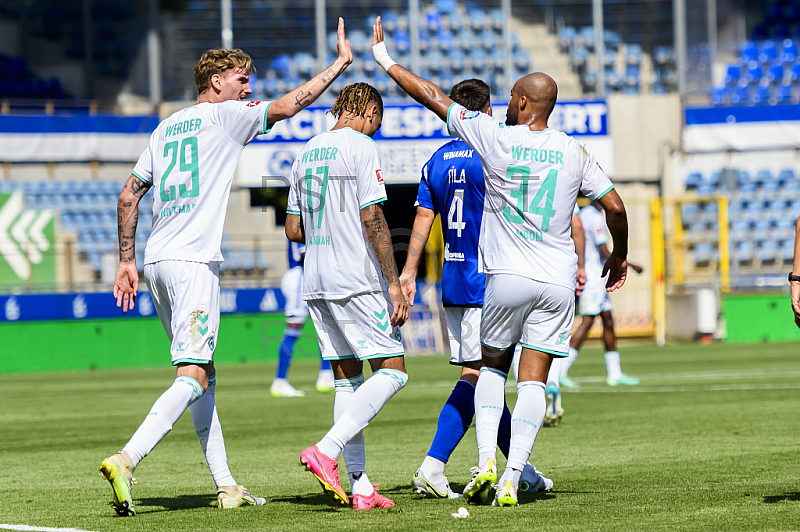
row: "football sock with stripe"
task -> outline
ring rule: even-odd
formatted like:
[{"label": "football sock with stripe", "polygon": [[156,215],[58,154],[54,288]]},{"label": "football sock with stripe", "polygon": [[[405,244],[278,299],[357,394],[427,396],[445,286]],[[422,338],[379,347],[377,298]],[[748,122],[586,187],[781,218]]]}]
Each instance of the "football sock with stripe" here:
[{"label": "football sock with stripe", "polygon": [[123,449],[130,457],[135,468],[142,459],[149,454],[152,450],[166,435],[188,407],[203,395],[203,389],[195,379],[186,376],[182,376],[175,379],[174,383],[156,400],[147,416]]},{"label": "football sock with stripe", "polygon": [[237,485],[229,469],[223,435],[215,403],[215,395],[216,375],[209,378],[206,392],[190,406],[190,412],[193,424],[214,481],[217,486],[233,486]]},{"label": "football sock with stripe", "polygon": [[293,354],[294,346],[299,337],[303,333],[301,328],[286,327],[282,341],[280,345],[278,365],[275,379],[286,379],[290,367]]},{"label": "football sock with stripe", "polygon": [[[363,430],[357,433],[343,448],[342,453],[350,481],[352,494],[370,495],[373,490],[365,472],[365,448]],[[338,379],[334,381],[335,390],[334,407],[334,425],[348,407],[356,390],[364,383],[364,376],[362,372],[358,376],[348,379]]]},{"label": "football sock with stripe", "polygon": [[322,453],[331,458],[336,459],[347,443],[369,424],[369,423],[392,397],[406,385],[409,376],[402,371],[391,369],[379,369],[355,391],[347,407],[333,426],[317,446]]},{"label": "football sock with stripe", "polygon": [[507,374],[494,368],[483,367],[480,371],[480,376],[475,390],[476,433],[479,457],[479,464],[483,465],[487,459],[496,459],[499,425],[504,411],[505,385]]},{"label": "football sock with stripe", "polygon": [[503,476],[503,482],[510,480],[516,484],[519,480],[521,474],[526,465],[545,414],[546,405],[545,396],[545,384],[537,381],[524,381],[517,384],[517,400],[512,416],[511,426],[512,430],[511,442],[506,471]]}]

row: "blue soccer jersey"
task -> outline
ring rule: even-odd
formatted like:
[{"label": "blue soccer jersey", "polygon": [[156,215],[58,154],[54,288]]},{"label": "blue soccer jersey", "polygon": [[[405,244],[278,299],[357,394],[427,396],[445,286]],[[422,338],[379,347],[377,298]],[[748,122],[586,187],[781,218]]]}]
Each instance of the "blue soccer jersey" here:
[{"label": "blue soccer jersey", "polygon": [[305,244],[300,244],[290,241],[288,249],[288,264],[289,270],[298,266],[303,267],[303,260],[305,252]]},{"label": "blue soccer jersey", "polygon": [[478,272],[478,249],[485,193],[485,185],[481,162],[477,153],[461,140],[454,140],[439,148],[423,167],[416,204],[440,214],[444,238],[443,293],[443,306],[456,306],[479,307],[483,306],[485,287],[485,275]]}]

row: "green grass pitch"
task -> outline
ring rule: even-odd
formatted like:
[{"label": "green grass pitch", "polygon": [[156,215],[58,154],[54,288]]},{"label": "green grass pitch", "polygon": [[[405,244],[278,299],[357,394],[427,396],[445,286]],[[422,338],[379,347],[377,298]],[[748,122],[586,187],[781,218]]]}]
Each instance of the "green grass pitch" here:
[{"label": "green grass pitch", "polygon": [[[556,483],[552,493],[524,497],[517,508],[468,507],[471,517],[456,520],[451,516],[464,502],[423,499],[411,492],[410,478],[423,458],[434,433],[438,413],[459,373],[444,357],[408,358],[410,381],[366,430],[369,475],[396,504],[395,508],[362,512],[330,506],[313,477],[297,465],[300,450],[316,442],[331,425],[333,396],[311,392],[303,399],[275,399],[268,392],[274,363],[218,367],[217,402],[224,430],[231,469],[238,482],[269,501],[264,507],[225,511],[216,510],[215,490],[187,413],[137,470],[134,497],[138,516],[118,519],[109,505],[112,493],[97,471],[101,460],[121,448],[174,376],[172,368],[0,377],[0,525],[67,527],[90,531],[231,530],[546,530],[797,530],[800,526],[800,371],[798,344],[629,346],[622,349],[623,370],[643,379],[638,388],[607,388],[601,350],[584,348],[571,374],[583,383],[580,391],[564,393],[566,415],[560,427],[541,429],[531,461]],[[471,428],[448,464],[446,472],[454,489],[462,489],[477,458],[474,432]],[[295,363],[290,377],[295,385],[312,391],[317,363],[307,360]],[[509,403],[516,397],[509,386]]]}]

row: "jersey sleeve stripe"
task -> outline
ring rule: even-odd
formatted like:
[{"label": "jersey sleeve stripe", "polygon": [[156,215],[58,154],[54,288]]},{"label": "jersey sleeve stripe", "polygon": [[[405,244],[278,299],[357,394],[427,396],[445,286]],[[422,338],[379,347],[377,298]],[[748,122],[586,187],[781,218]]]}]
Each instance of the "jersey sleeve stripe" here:
[{"label": "jersey sleeve stripe", "polygon": [[286,214],[297,215],[301,215],[301,212],[297,211],[291,211],[287,210],[286,213]]},{"label": "jersey sleeve stripe", "polygon": [[369,202],[360,206],[360,210],[371,205],[384,202],[387,201],[387,197],[383,197],[383,198]]},{"label": "jersey sleeve stripe", "polygon": [[448,134],[453,135],[455,134],[451,132],[450,121],[450,115],[453,108],[456,104],[456,102],[453,102],[449,107],[447,112],[446,121],[447,128],[448,132]]},{"label": "jersey sleeve stripe", "polygon": [[145,184],[152,185],[152,182],[146,180],[140,176],[134,171],[132,171],[132,175],[133,175]]},{"label": "jersey sleeve stripe", "polygon": [[610,187],[604,192],[597,197],[593,202],[595,202],[599,200],[606,195],[611,191],[614,190],[615,186],[611,185],[613,186]]},{"label": "jersey sleeve stripe", "polygon": [[549,349],[544,348],[531,345],[520,342],[520,345],[524,348],[530,349],[546,353],[555,356],[564,357],[568,356],[568,352],[562,351],[556,351]]},{"label": "jersey sleeve stripe", "polygon": [[270,106],[273,102],[269,102],[266,107],[263,118],[262,134],[269,133],[274,125],[274,123],[270,124],[268,121],[268,110]]}]

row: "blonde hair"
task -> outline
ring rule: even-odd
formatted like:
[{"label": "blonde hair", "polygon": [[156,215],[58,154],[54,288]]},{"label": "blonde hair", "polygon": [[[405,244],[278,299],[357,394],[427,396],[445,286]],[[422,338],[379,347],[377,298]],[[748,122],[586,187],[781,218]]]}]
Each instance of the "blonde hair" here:
[{"label": "blonde hair", "polygon": [[239,67],[248,73],[255,72],[251,57],[239,48],[233,50],[223,49],[215,49],[209,50],[202,55],[198,62],[193,68],[198,93],[201,94],[208,90],[211,78],[216,74],[221,74],[225,72]]},{"label": "blonde hair", "polygon": [[334,104],[328,112],[338,119],[342,112],[349,112],[364,118],[369,102],[375,102],[380,112],[383,113],[383,104],[382,99],[378,91],[373,87],[366,83],[359,82],[350,85],[344,88],[337,98]]}]

